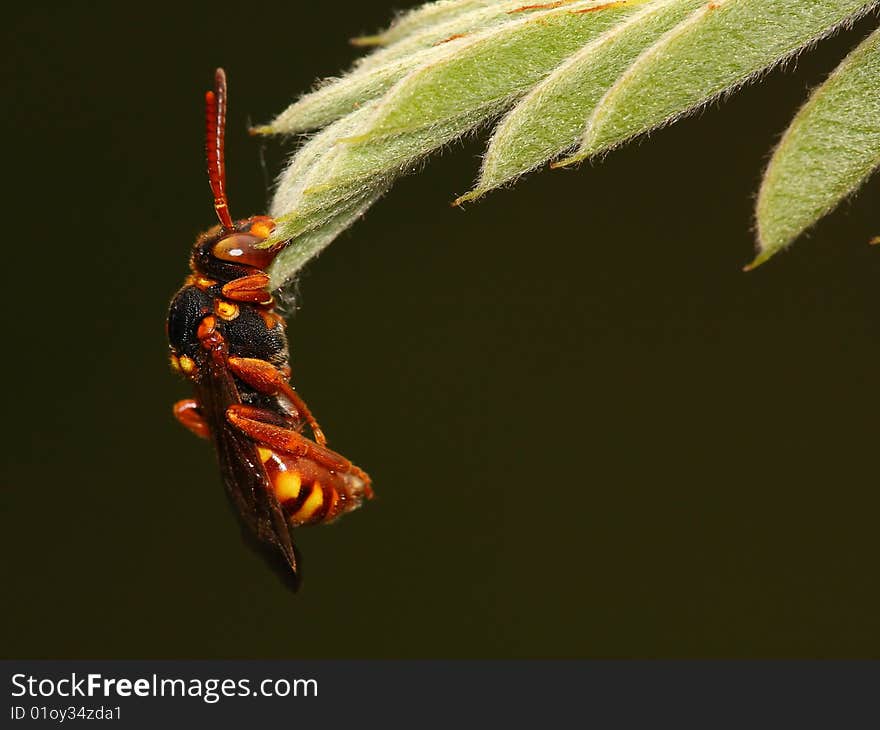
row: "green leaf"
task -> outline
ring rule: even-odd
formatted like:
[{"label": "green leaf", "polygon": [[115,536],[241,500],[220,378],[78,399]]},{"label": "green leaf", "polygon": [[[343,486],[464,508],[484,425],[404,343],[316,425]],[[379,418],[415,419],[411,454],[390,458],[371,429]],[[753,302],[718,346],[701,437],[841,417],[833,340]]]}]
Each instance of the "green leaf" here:
[{"label": "green leaf", "polygon": [[377,45],[387,45],[413,35],[422,30],[427,30],[455,19],[461,15],[477,9],[498,5],[498,0],[440,0],[425,5],[403,14],[394,22],[388,30],[378,35],[358,38],[353,40],[353,44],[362,46]]},{"label": "green leaf", "polygon": [[661,0],[645,7],[608,30],[574,54],[545,79],[536,85],[499,124],[490,143],[475,190],[459,198],[458,202],[473,199],[523,174],[577,144],[589,116],[606,92],[642,51],[704,4],[706,0]]},{"label": "green leaf", "polygon": [[[462,41],[464,47],[444,51],[444,55],[410,74],[376,103],[351,136],[341,137],[331,165],[322,170],[323,184],[306,188],[295,214],[302,218],[327,215],[333,208],[379,176],[394,174],[432,150],[467,132],[501,110],[568,54],[616,23],[647,0],[630,0],[626,3],[601,3],[591,0],[545,11],[516,13],[519,20]],[[501,69],[496,73],[487,73],[486,69]],[[604,12],[582,12],[599,8]]]},{"label": "green leaf", "polygon": [[[268,247],[283,240],[292,240],[330,223],[350,208],[369,199],[374,200],[381,196],[390,181],[386,181],[380,176],[372,175],[353,181],[333,196],[331,205],[318,194],[328,177],[332,177],[344,148],[338,141],[354,133],[372,112],[372,104],[367,104],[362,109],[334,123],[315,136],[301,148],[281,177],[269,212],[277,221],[276,229],[264,246]],[[295,261],[296,257],[285,257],[284,260]],[[312,256],[321,250],[313,247]],[[313,236],[312,241],[324,240]],[[283,257],[277,257],[276,263]]]},{"label": "green leaf", "polygon": [[[649,1],[641,0],[609,3],[598,0],[583,0],[546,8],[504,3],[514,20],[439,46],[430,62],[416,68],[378,100],[367,100],[361,107],[325,128],[301,149],[281,178],[271,211],[279,223],[267,245],[290,238],[292,248],[301,248],[299,237],[309,233],[309,256],[316,253],[333,238],[317,234],[323,225],[337,227],[344,209],[363,209],[358,205],[388,186],[393,177],[414,164],[423,155],[470,130],[496,114],[571,53]],[[279,256],[273,268],[273,280],[289,279],[309,258],[303,254]],[[285,113],[282,117],[289,126],[292,118]],[[495,67],[504,72],[485,73]]]},{"label": "green leaf", "polygon": [[379,102],[376,116],[362,139],[373,139],[427,128],[447,120],[482,108],[495,109],[524,94],[561,62],[649,0],[628,0],[624,2],[577,2],[535,13],[521,13],[518,21],[465,38],[441,58],[411,73]]},{"label": "green leaf", "polygon": [[561,164],[567,164],[608,150],[635,136],[677,119],[742,84],[867,10],[876,3],[857,0],[718,0],[708,3],[644,52],[607,93],[590,117],[579,151]]},{"label": "green leaf", "polygon": [[431,4],[422,9],[435,11],[404,24],[405,16],[397,32],[375,37],[396,39],[395,43],[364,58],[344,77],[327,81],[292,105],[267,125],[256,129],[261,134],[291,134],[323,126],[356,109],[366,101],[378,97],[413,69],[422,68],[452,55],[469,40],[467,35],[520,20],[522,14],[515,11],[522,6],[521,0],[469,0],[465,2]]},{"label": "green leaf", "polygon": [[795,117],[774,153],[762,181],[756,208],[758,255],[749,269],[760,264],[782,249],[859,187],[880,164],[880,94],[877,89],[880,76],[880,31],[875,31],[841,63],[824,84],[815,90],[809,100]]},{"label": "green leaf", "polygon": [[311,170],[297,196],[289,196],[287,205],[276,205],[276,209],[290,211],[281,217],[273,240],[293,237],[333,216],[337,207],[353,198],[367,193],[375,186],[387,184],[408,165],[413,163],[418,157],[455,138],[482,120],[483,113],[456,117],[428,130],[419,130],[383,140],[381,144],[351,142],[351,137],[340,137],[333,155],[329,155]]},{"label": "green leaf", "polygon": [[290,241],[271,269],[273,286],[285,282],[384,193],[398,175],[416,169],[423,156],[502,117],[488,148],[476,188],[459,201],[473,198],[577,147],[574,155],[555,164],[567,164],[604,151],[633,136],[669,122],[730,91],[879,4],[880,0],[559,0],[522,4],[523,0],[448,0],[424,6],[402,16],[387,32],[359,42],[381,45],[344,76],[329,82],[294,103],[260,132],[290,135],[322,126],[298,151],[279,182],[271,212],[278,222],[271,242]]}]

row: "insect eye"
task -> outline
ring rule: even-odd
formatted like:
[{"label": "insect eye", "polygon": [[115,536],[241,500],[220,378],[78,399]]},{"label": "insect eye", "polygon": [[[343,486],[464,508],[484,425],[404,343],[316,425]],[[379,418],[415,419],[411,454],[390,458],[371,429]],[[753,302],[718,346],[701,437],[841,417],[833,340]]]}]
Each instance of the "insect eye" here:
[{"label": "insect eye", "polygon": [[265,239],[250,233],[233,233],[218,241],[213,247],[212,252],[213,256],[221,260],[245,265],[264,270],[272,261],[277,251],[270,249],[262,249],[255,247]]}]

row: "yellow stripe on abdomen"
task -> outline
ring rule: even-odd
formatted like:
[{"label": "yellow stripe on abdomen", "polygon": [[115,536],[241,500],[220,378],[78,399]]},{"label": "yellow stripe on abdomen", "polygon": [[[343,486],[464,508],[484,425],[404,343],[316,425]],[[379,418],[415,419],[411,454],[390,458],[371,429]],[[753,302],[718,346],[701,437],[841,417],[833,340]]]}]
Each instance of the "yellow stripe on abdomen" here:
[{"label": "yellow stripe on abdomen", "polygon": [[298,498],[301,488],[301,478],[299,474],[295,472],[282,472],[277,475],[273,484],[276,497],[280,503],[291,500]]},{"label": "yellow stripe on abdomen", "polygon": [[270,449],[258,447],[258,455],[264,465],[269,482],[279,503],[283,504],[288,501],[295,500],[299,497],[302,486],[302,477],[299,471],[289,468],[288,460],[284,459]]},{"label": "yellow stripe on abdomen", "polygon": [[290,516],[291,523],[298,524],[303,524],[309,521],[312,517],[320,508],[324,502],[323,490],[319,482],[314,482],[311,487],[311,492],[298,510]]},{"label": "yellow stripe on abdomen", "polygon": [[259,444],[256,451],[264,467],[270,488],[292,527],[331,522],[342,514],[358,507],[364,496],[364,482],[354,475],[332,473],[312,461],[275,451]]}]

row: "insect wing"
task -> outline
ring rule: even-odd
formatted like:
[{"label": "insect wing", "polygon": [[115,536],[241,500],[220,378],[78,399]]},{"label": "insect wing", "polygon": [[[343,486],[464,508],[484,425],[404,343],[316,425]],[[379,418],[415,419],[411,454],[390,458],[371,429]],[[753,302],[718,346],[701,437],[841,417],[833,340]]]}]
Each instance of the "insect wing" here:
[{"label": "insect wing", "polygon": [[212,358],[204,379],[197,387],[197,398],[212,433],[227,494],[240,519],[247,542],[265,556],[292,587],[297,588],[297,560],[286,518],[274,495],[268,487],[268,479],[253,441],[230,426],[225,416],[228,406],[241,402],[233,377],[222,363],[215,362]]}]

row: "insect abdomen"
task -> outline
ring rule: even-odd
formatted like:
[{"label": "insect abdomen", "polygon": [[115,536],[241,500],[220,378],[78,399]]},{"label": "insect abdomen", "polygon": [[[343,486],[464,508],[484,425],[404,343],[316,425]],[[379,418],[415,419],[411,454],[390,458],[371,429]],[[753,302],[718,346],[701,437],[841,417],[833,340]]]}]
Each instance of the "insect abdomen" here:
[{"label": "insect abdomen", "polygon": [[354,474],[332,472],[316,464],[312,461],[278,453],[270,449],[259,447],[258,451],[272,489],[291,526],[295,527],[307,524],[314,524],[331,522],[341,515],[359,507],[363,499],[373,496],[370,487]]}]

